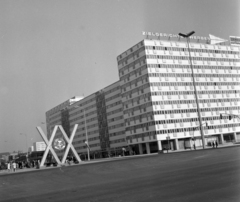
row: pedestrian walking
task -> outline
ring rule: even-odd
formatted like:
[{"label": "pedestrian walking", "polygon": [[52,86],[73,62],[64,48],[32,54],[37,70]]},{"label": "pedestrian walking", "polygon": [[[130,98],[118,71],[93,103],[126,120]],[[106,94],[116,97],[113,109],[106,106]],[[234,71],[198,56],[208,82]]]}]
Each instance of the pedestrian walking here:
[{"label": "pedestrian walking", "polygon": [[11,166],[9,161],[7,164],[8,173],[9,172],[11,171]]},{"label": "pedestrian walking", "polygon": [[218,146],[218,142],[216,140],[216,149]]},{"label": "pedestrian walking", "polygon": [[36,169],[39,169],[40,166],[37,160],[36,162]]},{"label": "pedestrian walking", "polygon": [[14,163],[10,162],[10,168],[11,172],[13,169],[13,165],[12,164]]},{"label": "pedestrian walking", "polygon": [[122,155],[125,156],[126,149],[123,147],[122,150]]},{"label": "pedestrian walking", "polygon": [[17,167],[16,162],[13,162],[12,167],[13,165],[13,172],[16,172],[16,165]]},{"label": "pedestrian walking", "polygon": [[214,140],[212,143],[212,146],[214,149],[215,145]]}]

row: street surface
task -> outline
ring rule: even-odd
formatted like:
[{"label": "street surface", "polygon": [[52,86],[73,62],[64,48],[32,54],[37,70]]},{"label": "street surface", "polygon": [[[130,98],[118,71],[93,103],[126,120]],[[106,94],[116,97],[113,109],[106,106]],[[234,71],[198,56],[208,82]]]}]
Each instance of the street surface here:
[{"label": "street surface", "polygon": [[0,201],[33,202],[48,202],[53,201],[72,202],[76,201],[80,202],[116,202],[128,202],[132,201],[137,202],[158,202],[162,201],[167,202],[236,202],[240,202],[240,146],[233,147],[203,150],[165,154],[153,155],[146,155],[142,157],[120,157],[114,160],[110,161],[79,165],[75,166],[69,166],[25,172],[17,172],[13,174],[8,174],[0,175]]}]

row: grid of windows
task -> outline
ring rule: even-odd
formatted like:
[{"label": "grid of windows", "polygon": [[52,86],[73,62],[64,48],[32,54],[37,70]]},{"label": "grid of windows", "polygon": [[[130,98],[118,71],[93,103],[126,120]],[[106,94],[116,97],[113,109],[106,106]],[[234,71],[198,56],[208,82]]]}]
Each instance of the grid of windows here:
[{"label": "grid of windows", "polygon": [[[64,102],[46,113],[47,121],[51,129],[56,124],[61,124],[61,114],[59,110],[68,107],[69,117],[70,127],[71,131],[75,123],[79,124],[73,144],[79,152],[86,149],[85,141],[87,130],[89,145],[94,150],[116,148],[122,145],[131,144],[135,144],[159,140],[166,140],[166,135],[174,135],[171,137],[190,138],[194,129],[199,136],[199,128],[195,129],[199,124],[198,115],[195,96],[198,96],[202,121],[209,123],[208,128],[204,127],[204,131],[205,135],[214,135],[217,133],[226,133],[233,132],[240,129],[240,120],[236,118],[232,118],[232,123],[226,119],[220,120],[220,113],[240,114],[240,92],[239,88],[240,68],[240,48],[231,46],[194,43],[190,43],[190,51],[192,62],[191,66],[188,49],[186,42],[177,41],[177,42],[170,41],[150,40],[147,39],[140,42],[117,57],[119,74],[119,81],[79,101],[77,105],[78,109],[68,102]],[[194,74],[197,94],[194,91],[192,70]],[[85,119],[87,126],[85,128]]]},{"label": "grid of windows", "polygon": [[[190,130],[188,124],[194,122],[198,123],[195,96],[192,79],[192,73],[189,60],[189,53],[185,42],[172,43],[171,41],[143,40],[144,47],[141,47],[140,58],[131,58],[135,55],[134,50],[130,56],[125,53],[124,58],[119,60],[119,67],[120,82],[122,90],[122,99],[127,139],[132,141],[131,144],[137,143],[131,140],[141,137],[148,132],[153,132],[157,130],[157,134],[166,134],[166,132],[159,132],[159,129],[150,126],[166,127],[174,129],[174,133],[182,133],[186,130]],[[221,128],[225,124],[220,123],[219,114],[222,111],[232,113],[239,112],[240,94],[239,87],[240,49],[228,46],[201,44],[190,44],[190,49],[196,86],[200,105],[200,110],[203,117],[203,121],[210,121],[216,125],[210,129]],[[179,130],[174,126],[177,122],[183,124]],[[140,131],[144,129],[144,134]],[[200,60],[202,65],[198,64]],[[229,127],[233,129],[229,124]]]}]

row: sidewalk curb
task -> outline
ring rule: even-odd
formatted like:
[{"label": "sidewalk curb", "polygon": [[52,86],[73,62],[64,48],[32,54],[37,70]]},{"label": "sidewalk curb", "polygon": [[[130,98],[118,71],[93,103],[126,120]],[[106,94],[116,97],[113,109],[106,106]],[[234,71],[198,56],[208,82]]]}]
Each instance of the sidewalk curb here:
[{"label": "sidewalk curb", "polygon": [[178,153],[196,151],[209,150],[218,149],[222,149],[232,147],[236,147],[240,146],[240,143],[233,143],[232,145],[224,144],[226,145],[221,145],[216,148],[214,147],[215,148],[208,146],[206,146],[204,150],[202,147],[198,147],[196,150],[192,149],[174,150],[168,151],[168,153],[167,152],[157,153],[159,154],[169,154]]},{"label": "sidewalk curb", "polygon": [[[70,165],[66,164],[55,166],[45,167],[45,166],[38,168],[40,169],[35,168],[31,168],[17,169],[17,171],[15,172],[8,172],[8,170],[6,170],[0,171],[0,176],[4,176],[13,174],[17,174],[21,173],[30,172],[41,171],[49,169],[60,169],[63,167],[68,167],[84,165],[98,163],[102,163],[110,161],[125,160],[123,159],[138,158],[152,156],[157,155],[174,154],[179,153],[190,152],[203,151],[203,149],[202,147],[200,148],[195,149],[197,150],[192,149],[184,150],[177,150],[171,151],[164,153],[163,152],[159,153],[142,154],[136,155],[115,157],[98,159],[94,159],[90,161],[81,161],[80,163],[76,164],[72,164]],[[221,145],[216,148],[208,147],[204,149],[204,150],[223,149],[233,147],[239,147],[240,145],[240,143],[234,143],[236,144],[228,145]]]}]

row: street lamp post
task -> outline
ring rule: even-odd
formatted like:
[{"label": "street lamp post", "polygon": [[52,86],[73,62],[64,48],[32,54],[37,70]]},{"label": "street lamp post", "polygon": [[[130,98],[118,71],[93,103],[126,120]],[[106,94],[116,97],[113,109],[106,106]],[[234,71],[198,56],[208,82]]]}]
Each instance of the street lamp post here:
[{"label": "street lamp post", "polygon": [[178,33],[180,34],[178,35],[184,38],[186,38],[187,42],[189,56],[190,64],[192,75],[193,84],[194,88],[194,92],[196,101],[197,107],[198,116],[200,125],[200,130],[202,141],[203,149],[205,149],[205,143],[203,130],[202,125],[202,120],[200,112],[199,102],[198,99],[196,86],[195,81],[194,73],[192,63],[191,55],[189,45],[189,37],[195,33],[194,31],[191,32],[187,34]]},{"label": "street lamp post", "polygon": [[198,127],[202,127],[205,123],[207,128],[208,128],[208,124],[209,123],[205,122],[204,123],[203,122],[201,126],[200,125],[195,127],[194,129],[193,127],[193,133],[194,147],[195,151],[196,149],[195,140],[194,133],[194,132]]},{"label": "street lamp post", "polygon": [[86,139],[85,143],[87,147],[88,157],[88,161],[90,161],[90,154],[88,140],[87,126],[86,120],[85,109],[83,109],[84,115],[85,130]]},{"label": "street lamp post", "polygon": [[167,139],[168,141],[167,154],[168,152],[168,151],[170,148],[169,142],[170,138],[168,133]]}]

